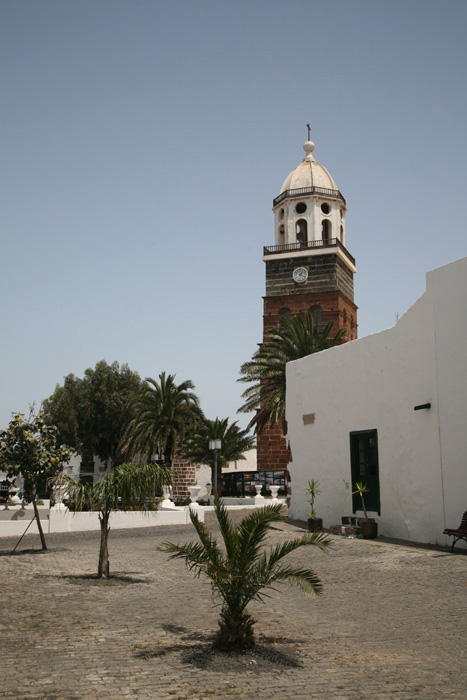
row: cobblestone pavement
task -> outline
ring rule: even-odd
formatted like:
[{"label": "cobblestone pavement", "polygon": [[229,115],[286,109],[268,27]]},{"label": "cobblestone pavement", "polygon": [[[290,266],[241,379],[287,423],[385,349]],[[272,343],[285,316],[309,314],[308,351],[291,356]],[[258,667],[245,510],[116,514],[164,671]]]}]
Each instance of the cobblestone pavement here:
[{"label": "cobblestone pavement", "polygon": [[[467,555],[333,536],[333,552],[328,556],[312,548],[297,551],[289,560],[315,567],[324,584],[324,595],[312,599],[296,588],[285,585],[262,604],[252,605],[262,643],[272,654],[281,652],[298,658],[298,668],[267,662],[247,653],[234,668],[220,660],[213,668],[200,668],[188,654],[205,649],[216,626],[218,609],[212,605],[209,585],[191,576],[182,561],[171,561],[157,547],[164,540],[184,542],[193,537],[192,526],[174,526],[110,532],[111,570],[117,578],[102,586],[90,577],[96,573],[99,537],[98,532],[48,535],[49,552],[30,551],[39,547],[38,536],[27,536],[20,545],[21,554],[9,554],[17,538],[0,538],[1,613],[0,618],[0,698],[28,700],[178,700],[227,699],[409,700],[465,699],[467,695],[466,649]],[[277,543],[301,533],[296,526],[284,522],[271,532],[271,542]]]}]

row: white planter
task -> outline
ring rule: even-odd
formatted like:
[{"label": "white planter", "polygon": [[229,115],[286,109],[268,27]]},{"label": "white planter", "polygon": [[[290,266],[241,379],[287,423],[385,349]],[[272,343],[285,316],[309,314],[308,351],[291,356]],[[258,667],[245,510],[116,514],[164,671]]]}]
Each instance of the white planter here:
[{"label": "white planter", "polygon": [[278,491],[280,487],[279,485],[270,485],[270,489],[272,498],[272,502],[275,503],[279,502],[279,500],[277,497]]},{"label": "white planter", "polygon": [[170,509],[175,508],[175,504],[173,502],[170,498],[172,489],[170,485],[164,485],[163,488],[163,499],[160,505],[160,509]]},{"label": "white planter", "polygon": [[196,484],[189,487],[190,497],[191,502],[192,504],[196,503],[201,489],[201,486],[200,486]]}]

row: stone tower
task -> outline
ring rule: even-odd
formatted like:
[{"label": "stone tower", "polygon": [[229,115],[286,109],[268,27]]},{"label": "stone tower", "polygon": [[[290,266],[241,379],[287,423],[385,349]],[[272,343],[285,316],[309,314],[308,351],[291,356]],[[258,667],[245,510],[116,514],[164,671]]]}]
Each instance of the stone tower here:
[{"label": "stone tower", "polygon": [[[355,261],[345,247],[345,224],[346,202],[328,171],[313,157],[314,143],[308,140],[304,145],[305,158],[286,178],[278,195],[273,201],[275,236],[275,245],[265,247],[263,259],[266,264],[266,294],[264,298],[263,333],[263,343],[267,338],[269,330],[278,326],[278,313],[301,314],[311,309],[315,322],[320,325],[333,320],[333,332],[346,328],[345,342],[357,338],[357,308],[354,302],[353,276],[356,271]],[[283,428],[277,425],[265,427],[257,436],[257,459],[258,469],[285,469],[290,460]]]}]

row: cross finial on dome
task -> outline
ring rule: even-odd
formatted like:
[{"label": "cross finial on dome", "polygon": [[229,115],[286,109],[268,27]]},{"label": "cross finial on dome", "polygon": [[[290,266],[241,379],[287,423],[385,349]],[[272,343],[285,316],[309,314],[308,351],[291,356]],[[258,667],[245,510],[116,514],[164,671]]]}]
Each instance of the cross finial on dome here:
[{"label": "cross finial on dome", "polygon": [[305,126],[307,126],[308,132],[308,139],[306,140],[310,141],[311,132],[311,128],[309,123]]}]

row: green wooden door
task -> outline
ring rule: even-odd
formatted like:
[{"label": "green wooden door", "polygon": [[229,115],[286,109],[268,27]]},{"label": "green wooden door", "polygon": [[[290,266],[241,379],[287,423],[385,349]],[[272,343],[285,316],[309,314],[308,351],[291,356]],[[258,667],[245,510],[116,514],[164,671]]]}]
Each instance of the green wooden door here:
[{"label": "green wooden door", "polygon": [[[351,468],[352,476],[352,486],[357,482],[362,482],[366,484],[368,488],[368,492],[365,496],[365,503],[367,511],[375,511],[380,515],[380,497],[379,474],[377,429],[363,431],[358,431],[350,433]],[[354,494],[352,504],[354,512],[362,509],[361,500],[358,494]]]}]

